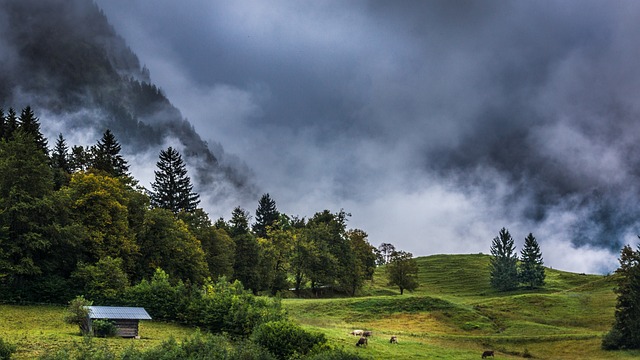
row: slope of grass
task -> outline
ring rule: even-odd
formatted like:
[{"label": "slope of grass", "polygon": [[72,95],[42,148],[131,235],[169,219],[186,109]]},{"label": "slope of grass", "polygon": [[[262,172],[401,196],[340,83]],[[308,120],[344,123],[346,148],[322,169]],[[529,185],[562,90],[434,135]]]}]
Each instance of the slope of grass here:
[{"label": "slope of grass", "polygon": [[[615,305],[614,282],[611,276],[577,274],[551,269],[546,269],[547,283],[543,288],[532,290],[522,289],[505,293],[496,292],[489,286],[489,256],[480,254],[467,255],[438,255],[418,258],[420,287],[416,291],[400,296],[397,288],[387,286],[383,268],[378,268],[374,282],[365,286],[363,298],[285,300],[284,304],[293,318],[306,327],[322,331],[335,343],[350,348],[354,348],[355,338],[348,333],[353,329],[374,330],[374,337],[366,349],[353,349],[379,359],[455,359],[478,358],[484,349],[494,349],[498,358],[521,358],[530,356],[543,359],[630,359],[640,356],[640,352],[605,352],[600,349],[601,336],[609,330],[612,323]],[[400,344],[394,346],[388,342],[391,334],[398,335]]]},{"label": "slope of grass", "polygon": [[[17,345],[17,352],[12,359],[34,359],[50,350],[55,350],[71,344],[82,342],[82,337],[77,326],[69,325],[64,322],[65,308],[60,306],[26,306],[0,305],[0,338]],[[94,342],[108,344],[112,348],[122,350],[130,346],[137,348],[149,348],[157,346],[172,336],[177,339],[183,339],[193,333],[193,329],[166,323],[150,321],[141,321],[139,331],[142,339],[132,339],[112,338],[108,339],[94,338]]]}]

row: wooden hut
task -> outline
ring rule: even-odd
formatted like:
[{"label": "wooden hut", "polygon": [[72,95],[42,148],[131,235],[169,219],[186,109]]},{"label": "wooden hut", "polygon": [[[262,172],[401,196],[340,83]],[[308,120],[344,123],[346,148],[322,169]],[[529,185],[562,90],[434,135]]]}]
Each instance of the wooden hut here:
[{"label": "wooden hut", "polygon": [[88,306],[89,327],[91,332],[91,324],[93,320],[108,320],[112,322],[117,329],[117,335],[122,337],[135,338],[139,338],[139,320],[150,320],[152,319],[145,309],[140,307],[122,307],[100,306]]}]

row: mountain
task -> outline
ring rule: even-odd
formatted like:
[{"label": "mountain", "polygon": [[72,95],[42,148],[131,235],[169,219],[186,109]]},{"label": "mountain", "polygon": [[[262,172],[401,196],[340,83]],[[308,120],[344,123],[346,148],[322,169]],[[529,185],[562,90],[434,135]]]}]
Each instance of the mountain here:
[{"label": "mountain", "polygon": [[[152,81],[149,71],[111,25],[103,12],[90,0],[0,0],[0,75],[0,108],[13,107],[19,109],[27,105],[32,107],[41,120],[43,129],[58,130],[74,145],[73,139],[92,134],[98,135],[110,128],[122,145],[125,155],[133,157],[148,153],[157,155],[168,143],[181,150],[187,164],[191,167],[196,190],[206,189],[212,200],[238,196],[252,197],[256,193],[251,174],[244,166],[225,161],[222,146],[216,145],[216,153],[198,134],[189,122]],[[46,135],[56,137],[58,132]],[[86,139],[94,144],[96,139]],[[213,113],[210,120],[216,120]]]}]

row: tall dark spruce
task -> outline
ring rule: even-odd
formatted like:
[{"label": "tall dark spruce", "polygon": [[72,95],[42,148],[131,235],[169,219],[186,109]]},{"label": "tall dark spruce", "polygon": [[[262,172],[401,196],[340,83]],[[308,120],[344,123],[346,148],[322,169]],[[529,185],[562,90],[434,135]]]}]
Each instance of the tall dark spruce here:
[{"label": "tall dark spruce", "polygon": [[151,204],[156,207],[167,209],[176,214],[182,211],[186,211],[190,212],[195,210],[200,202],[198,193],[193,192],[193,186],[187,173],[187,169],[178,151],[171,147],[160,152],[159,159],[157,163],[158,170],[154,172],[156,180],[152,183]]},{"label": "tall dark spruce", "polygon": [[545,282],[545,273],[541,251],[538,242],[531,232],[525,239],[525,243],[521,252],[521,260],[519,268],[519,281],[531,289],[543,286]]},{"label": "tall dark spruce", "polygon": [[93,154],[93,161],[92,166],[94,169],[104,171],[109,175],[115,177],[119,177],[128,176],[129,167],[126,161],[120,153],[121,151],[121,146],[116,139],[113,133],[108,129],[107,129],[95,147],[92,148]]},{"label": "tall dark spruce", "polygon": [[507,229],[502,228],[498,236],[493,239],[491,249],[490,249],[492,257],[490,261],[490,281],[493,288],[500,291],[507,291],[516,289],[518,287],[517,254],[515,248],[514,241]]}]

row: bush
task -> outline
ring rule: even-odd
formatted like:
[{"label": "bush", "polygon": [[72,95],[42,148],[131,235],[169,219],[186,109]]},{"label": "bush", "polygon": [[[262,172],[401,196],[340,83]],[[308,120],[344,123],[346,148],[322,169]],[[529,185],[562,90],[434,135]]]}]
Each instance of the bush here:
[{"label": "bush", "polygon": [[311,352],[313,348],[324,345],[327,341],[323,333],[313,333],[306,331],[297,325],[287,321],[273,321],[260,324],[254,331],[251,338],[255,343],[262,346],[267,349],[279,359],[283,360],[289,358],[294,355],[305,355]]},{"label": "bush", "polygon": [[13,344],[6,342],[1,338],[0,339],[0,360],[8,360],[11,358],[12,354],[16,352],[16,346]]},{"label": "bush", "polygon": [[114,323],[108,320],[97,319],[92,322],[92,327],[94,335],[98,337],[112,337],[116,336],[117,332],[117,328]]},{"label": "bush", "polygon": [[74,299],[70,301],[67,310],[64,320],[66,323],[78,325],[80,329],[82,335],[89,335],[89,330],[88,316],[89,310],[87,306],[93,305],[91,301],[87,300],[82,296],[79,296]]}]

